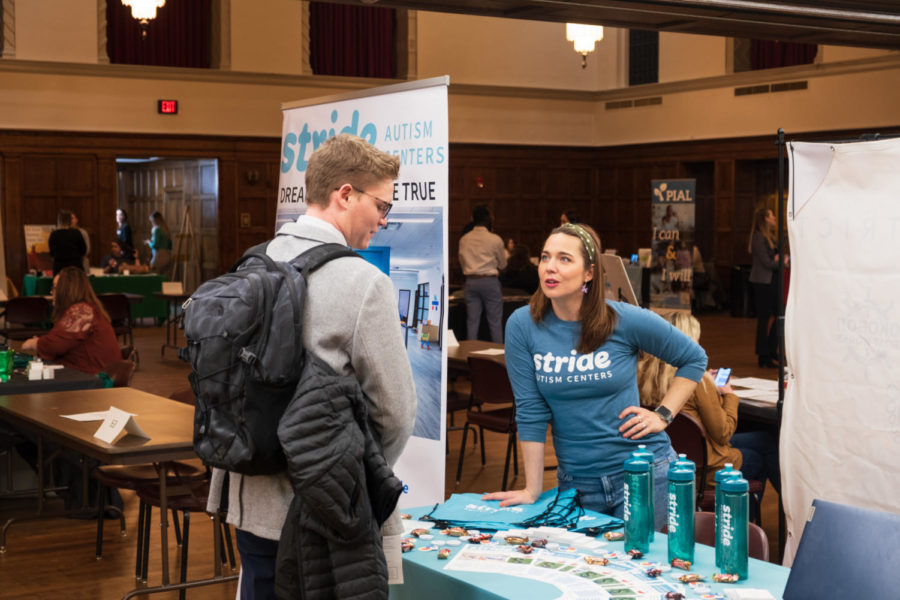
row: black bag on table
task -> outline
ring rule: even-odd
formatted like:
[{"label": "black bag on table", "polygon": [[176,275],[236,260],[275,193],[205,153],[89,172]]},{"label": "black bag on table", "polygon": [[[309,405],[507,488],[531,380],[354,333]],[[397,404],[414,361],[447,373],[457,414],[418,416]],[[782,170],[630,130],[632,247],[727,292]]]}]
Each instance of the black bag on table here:
[{"label": "black bag on table", "polygon": [[297,386],[305,362],[305,351],[302,345],[302,321],[309,274],[332,259],[359,255],[341,244],[325,244],[313,247],[288,263],[275,261],[265,254],[266,243],[251,247],[228,273],[202,284],[184,304],[184,333],[188,344],[179,354],[193,366],[189,378],[196,397],[194,424],[194,448],[199,457],[212,466],[247,475],[271,474],[285,469],[285,460],[276,432],[279,421]]}]

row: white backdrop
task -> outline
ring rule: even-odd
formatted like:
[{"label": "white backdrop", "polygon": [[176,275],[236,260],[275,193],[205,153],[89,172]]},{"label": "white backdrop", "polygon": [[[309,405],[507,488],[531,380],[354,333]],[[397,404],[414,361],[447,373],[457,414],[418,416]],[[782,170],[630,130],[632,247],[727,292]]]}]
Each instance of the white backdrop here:
[{"label": "white backdrop", "polygon": [[[429,285],[429,318],[434,317],[436,325],[441,306],[447,307],[445,279],[447,264],[448,144],[449,134],[447,92],[449,77],[444,76],[283,105],[282,155],[276,228],[306,212],[305,177],[307,161],[312,151],[328,138],[343,132],[358,135],[380,149],[400,157],[401,165],[387,229],[379,231],[371,241],[370,248],[381,246],[390,248],[390,272],[392,277]],[[418,399],[416,426],[404,452],[394,469],[405,485],[398,506],[409,507],[444,502],[446,413],[446,345],[423,352],[414,334],[407,332],[408,352],[418,358],[411,361]]]},{"label": "white backdrop", "polygon": [[838,144],[789,143],[791,183],[787,214],[791,264],[790,293],[786,310],[785,335],[787,361],[793,373],[785,396],[781,438],[781,465],[788,534],[784,565],[791,565],[813,498],[898,513],[900,507],[900,284],[900,139]]}]

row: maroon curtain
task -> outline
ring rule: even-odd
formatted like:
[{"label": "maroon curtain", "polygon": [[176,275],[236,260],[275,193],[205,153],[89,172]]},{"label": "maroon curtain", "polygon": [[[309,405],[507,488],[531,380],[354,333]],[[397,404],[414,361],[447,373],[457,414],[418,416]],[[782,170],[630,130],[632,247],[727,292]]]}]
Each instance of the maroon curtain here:
[{"label": "maroon curtain", "polygon": [[210,68],[211,0],[168,0],[162,8],[158,9],[156,18],[149,21],[146,38],[142,38],[140,22],[132,17],[130,8],[123,6],[119,0],[107,0],[107,49],[111,63],[177,67]]},{"label": "maroon curtain", "polygon": [[388,8],[311,2],[310,7],[310,62],[314,74],[364,77],[395,78],[397,69],[395,44],[396,22],[396,10]]},{"label": "maroon curtain", "polygon": [[750,59],[752,70],[756,70],[792,66],[813,63],[817,52],[817,44],[804,44],[774,41],[758,40],[751,40]]}]

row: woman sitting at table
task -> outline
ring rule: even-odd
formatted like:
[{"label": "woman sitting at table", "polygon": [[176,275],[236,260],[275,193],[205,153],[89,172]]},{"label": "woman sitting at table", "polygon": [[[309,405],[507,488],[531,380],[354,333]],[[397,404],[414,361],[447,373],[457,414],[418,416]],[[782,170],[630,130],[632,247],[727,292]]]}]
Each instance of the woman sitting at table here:
[{"label": "woman sitting at table", "polygon": [[[769,432],[761,431],[735,433],[738,419],[738,398],[729,384],[717,388],[711,374],[707,372],[703,376],[693,394],[681,410],[698,420],[706,431],[709,474],[711,482],[715,472],[728,463],[741,470],[745,478],[766,482],[767,478],[779,494],[781,489],[778,449],[778,442]],[[640,360],[638,367],[638,378],[641,405],[651,410],[665,394],[675,374],[675,369],[652,356],[646,355]],[[700,336],[700,322],[687,312],[672,312],[662,316],[698,343]]]},{"label": "woman sitting at table", "polygon": [[119,346],[108,315],[92,289],[85,271],[75,267],[66,267],[55,276],[51,293],[54,307],[52,316],[54,325],[46,335],[33,337],[23,343],[22,351],[35,353],[43,359],[91,374],[96,374],[108,364],[121,358]]}]

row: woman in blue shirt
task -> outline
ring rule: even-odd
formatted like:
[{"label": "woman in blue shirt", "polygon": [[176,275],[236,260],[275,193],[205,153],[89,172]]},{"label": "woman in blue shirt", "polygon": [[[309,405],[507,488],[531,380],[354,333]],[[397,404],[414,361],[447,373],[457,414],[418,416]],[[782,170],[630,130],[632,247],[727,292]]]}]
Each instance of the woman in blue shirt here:
[{"label": "woman in blue shirt", "polygon": [[[506,365],[516,399],[516,416],[527,481],[524,489],[486,494],[484,499],[501,500],[503,506],[534,503],[542,491],[546,430],[550,423],[558,466],[558,484],[561,489],[576,488],[586,508],[620,517],[623,513],[623,463],[640,443],[655,454],[655,528],[664,526],[666,511],[666,469],[675,455],[664,429],[692,394],[706,367],[706,355],[700,346],[654,313],[623,303],[606,300],[603,271],[599,259],[600,241],[592,228],[581,224],[567,224],[553,230],[544,245],[539,266],[540,286],[527,307],[519,308],[508,320],[506,332]],[[636,365],[640,352],[647,352],[677,367],[676,376],[655,412],[640,406],[636,378]]]}]

